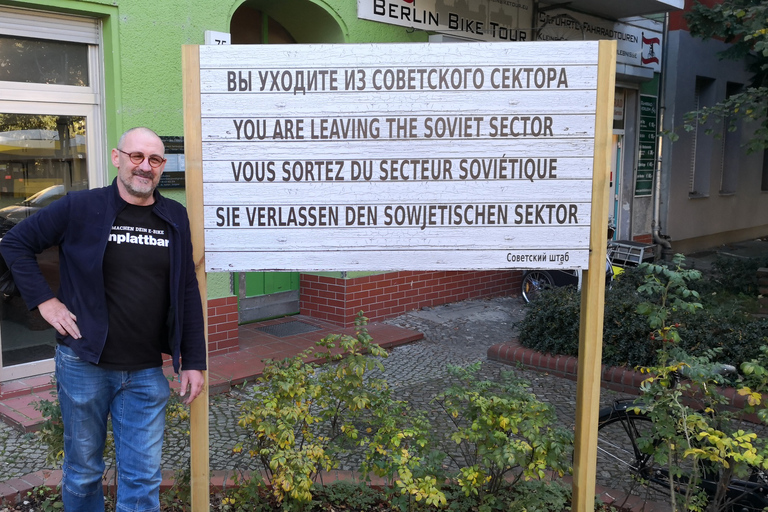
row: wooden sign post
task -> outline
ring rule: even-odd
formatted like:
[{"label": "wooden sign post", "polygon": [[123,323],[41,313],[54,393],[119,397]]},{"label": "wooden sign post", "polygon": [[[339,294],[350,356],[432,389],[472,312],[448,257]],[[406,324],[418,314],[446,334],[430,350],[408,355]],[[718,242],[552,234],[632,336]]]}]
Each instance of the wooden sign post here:
[{"label": "wooden sign post", "polygon": [[[352,271],[526,269],[597,269],[588,273],[584,289],[581,349],[600,353],[607,222],[607,200],[615,63],[615,41],[593,42],[216,46],[184,47],[186,165],[190,215],[204,247],[204,265],[207,272],[282,271]],[[577,437],[577,473],[574,485],[580,500],[594,494],[595,433]],[[579,418],[597,418],[597,403],[587,396],[599,395],[599,358],[580,368]],[[206,484],[195,480],[208,473],[194,466],[208,460],[193,454],[193,500]],[[192,446],[207,447],[207,425],[203,439]],[[576,434],[595,426],[578,424]]]},{"label": "wooden sign post", "polygon": [[[205,270],[204,235],[202,227],[204,223],[203,200],[203,174],[201,136],[199,53],[196,46],[183,46],[182,60],[183,78],[185,155],[187,207],[191,230],[193,249],[193,257],[203,305],[206,348],[208,341],[207,292],[207,276]],[[205,383],[202,391],[192,404],[190,414],[191,493],[191,505],[194,512],[210,510],[209,429],[209,375],[204,371]]]},{"label": "wooden sign post", "polygon": [[599,51],[598,100],[595,118],[595,137],[593,191],[591,223],[589,269],[583,277],[579,337],[573,491],[572,507],[575,512],[585,512],[594,510],[596,476],[597,432],[599,414],[605,289],[605,275],[604,270],[607,248],[607,231],[609,208],[609,180],[611,165],[612,125],[612,114],[615,90],[616,46],[605,41],[601,43]]}]

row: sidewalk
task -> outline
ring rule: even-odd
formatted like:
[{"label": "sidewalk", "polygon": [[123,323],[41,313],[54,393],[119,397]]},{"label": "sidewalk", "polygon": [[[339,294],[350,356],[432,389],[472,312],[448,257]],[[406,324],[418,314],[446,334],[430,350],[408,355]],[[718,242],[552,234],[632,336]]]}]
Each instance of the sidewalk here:
[{"label": "sidewalk", "polygon": [[[445,386],[446,364],[464,365],[483,360],[483,375],[492,378],[509,369],[530,382],[530,388],[541,400],[552,404],[557,410],[559,422],[568,429],[575,425],[575,363],[572,359],[552,357],[530,354],[520,361],[509,344],[517,335],[515,324],[525,316],[524,305],[519,297],[506,297],[487,300],[469,301],[416,311],[368,327],[375,342],[391,348],[389,357],[383,361],[383,375],[398,398],[407,400],[416,408],[430,410],[432,399]],[[247,469],[253,463],[232,455],[232,448],[244,434],[236,427],[242,393],[230,386],[255,378],[263,368],[262,358],[278,359],[298,353],[329,333],[353,332],[306,317],[292,317],[285,319],[242,326],[240,351],[210,359],[210,387],[213,392],[210,403],[210,467],[212,476],[236,469]],[[0,422],[0,498],[21,486],[40,484],[47,475],[57,477],[45,463],[45,450],[35,438]],[[686,260],[688,267],[707,271],[718,254],[736,257],[753,257],[768,254],[768,241],[754,240],[720,247],[689,255]],[[612,372],[603,377],[614,383],[613,390],[601,390],[601,404],[608,404],[618,397],[625,397],[638,385],[629,374]],[[163,456],[164,471],[184,467],[189,459],[184,441],[172,441],[166,444]],[[300,322],[319,329],[309,332],[283,335],[279,330],[306,326],[278,326],[289,322]],[[35,393],[39,398],[49,396],[50,384],[47,378],[36,384]],[[355,471],[355,461],[348,461],[339,471]],[[26,417],[16,421],[33,421],[31,411],[18,411]],[[516,362],[539,365],[539,370],[535,371]],[[0,407],[8,407],[9,398],[0,400]]]},{"label": "sidewalk", "polygon": [[[488,346],[512,339],[514,322],[523,317],[523,306],[519,298],[501,298],[484,301],[470,301],[410,313],[382,323],[369,325],[368,329],[375,342],[392,348],[388,358],[384,360],[384,376],[399,398],[410,399],[417,407],[428,406],[435,394],[443,388],[446,364],[463,365],[485,360]],[[242,392],[228,386],[256,377],[263,367],[261,358],[279,358],[294,355],[329,333],[354,332],[300,317],[300,321],[322,326],[321,330],[279,338],[258,329],[270,326],[263,322],[242,326],[241,350],[210,360],[211,387],[223,392],[210,396],[210,471],[222,471],[249,466],[252,462],[233,457],[232,449],[241,439],[243,433],[237,426]],[[34,437],[0,422],[0,483],[9,483],[39,471],[55,469],[45,464],[45,449]],[[189,459],[186,440],[167,441],[163,456],[163,468],[172,470],[186,465]],[[349,471],[357,469],[353,460],[347,466],[339,469]],[[494,363],[494,368],[507,369],[505,365]],[[268,322],[275,326],[279,321]],[[50,390],[36,393],[42,395]]]},{"label": "sidewalk", "polygon": [[[513,296],[486,300],[468,301],[411,312],[370,328],[374,341],[382,343],[381,335],[388,332],[407,333],[420,333],[420,340],[394,347],[382,362],[385,370],[378,377],[385,378],[396,397],[409,402],[413,408],[426,411],[431,419],[441,414],[432,399],[445,388],[447,365],[467,365],[477,362],[483,362],[481,373],[484,378],[495,379],[508,370],[530,383],[530,390],[544,402],[552,404],[557,412],[558,424],[569,429],[574,428],[576,413],[575,364],[563,360],[562,372],[556,357],[542,357],[542,367],[538,372],[516,363],[513,351],[506,351],[507,357],[501,355],[502,347],[517,336],[516,324],[525,316],[525,307],[521,299]],[[233,454],[232,449],[243,438],[244,432],[236,426],[243,392],[234,387],[230,391],[212,396],[210,403],[210,471],[215,483],[236,470],[257,470],[257,464],[244,454]],[[0,496],[18,496],[44,482],[57,483],[60,473],[45,465],[45,452],[33,438],[25,437],[14,430],[3,443],[3,431],[0,429],[0,450],[8,459],[0,468]],[[185,441],[171,439],[165,443],[162,466],[165,475],[170,476],[174,469],[186,467],[190,458]],[[353,478],[360,462],[352,458],[344,461],[333,478]],[[625,393],[603,390],[600,401],[606,405]],[[309,333],[313,344],[320,333]],[[249,327],[254,330],[259,323]],[[443,433],[437,425],[436,432]]]},{"label": "sidewalk", "polygon": [[[213,395],[229,391],[231,387],[253,380],[260,376],[264,367],[263,359],[279,360],[293,356],[314,345],[316,341],[330,334],[354,334],[354,328],[341,328],[332,324],[300,315],[240,326],[239,332],[239,350],[211,357],[209,361],[209,393]],[[55,400],[50,376],[42,376],[4,383],[0,401],[0,420],[24,432],[33,432],[38,428],[43,419],[33,404],[39,400]],[[385,324],[378,323],[367,326],[369,332],[382,347],[390,348],[423,338],[421,333]],[[172,375],[172,368],[166,368],[166,374]]]}]

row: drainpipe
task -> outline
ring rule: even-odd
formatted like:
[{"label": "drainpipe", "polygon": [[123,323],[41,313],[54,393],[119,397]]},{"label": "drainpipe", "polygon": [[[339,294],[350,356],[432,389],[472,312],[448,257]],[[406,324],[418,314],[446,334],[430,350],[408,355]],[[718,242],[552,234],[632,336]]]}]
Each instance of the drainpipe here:
[{"label": "drainpipe", "polygon": [[[661,233],[660,218],[661,186],[661,169],[664,141],[664,137],[657,135],[657,155],[654,185],[654,200],[652,225],[653,233],[653,242],[657,244],[656,259],[669,259],[673,253],[670,237]],[[663,37],[664,44],[662,52],[663,66],[660,81],[659,103],[660,107],[660,127],[664,128],[664,122],[666,107],[665,99],[666,95],[665,93],[667,74],[669,68],[668,64],[669,28],[669,13],[666,13],[664,19]]]}]

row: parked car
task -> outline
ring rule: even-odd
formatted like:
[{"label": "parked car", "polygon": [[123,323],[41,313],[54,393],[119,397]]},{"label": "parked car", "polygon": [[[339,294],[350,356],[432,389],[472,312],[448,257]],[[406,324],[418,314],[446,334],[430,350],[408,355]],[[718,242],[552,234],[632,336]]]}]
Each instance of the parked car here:
[{"label": "parked car", "polygon": [[46,206],[63,197],[66,193],[65,188],[63,184],[51,186],[41,190],[19,203],[0,209],[0,238],[14,226],[20,222]]}]

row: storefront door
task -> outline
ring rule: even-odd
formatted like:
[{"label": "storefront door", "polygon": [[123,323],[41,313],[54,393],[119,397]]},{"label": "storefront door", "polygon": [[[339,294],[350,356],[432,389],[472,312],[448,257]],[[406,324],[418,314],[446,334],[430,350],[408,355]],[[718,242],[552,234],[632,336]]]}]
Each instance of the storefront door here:
[{"label": "storefront door", "polygon": [[[13,227],[70,192],[102,185],[105,159],[100,113],[99,30],[97,21],[48,13],[13,9],[0,6],[0,162],[0,238]],[[42,318],[37,310],[30,311],[20,297],[1,296],[0,301],[0,382],[52,372],[56,332]],[[38,256],[40,267],[52,291],[57,292],[59,280],[57,247],[52,247]]]}]

